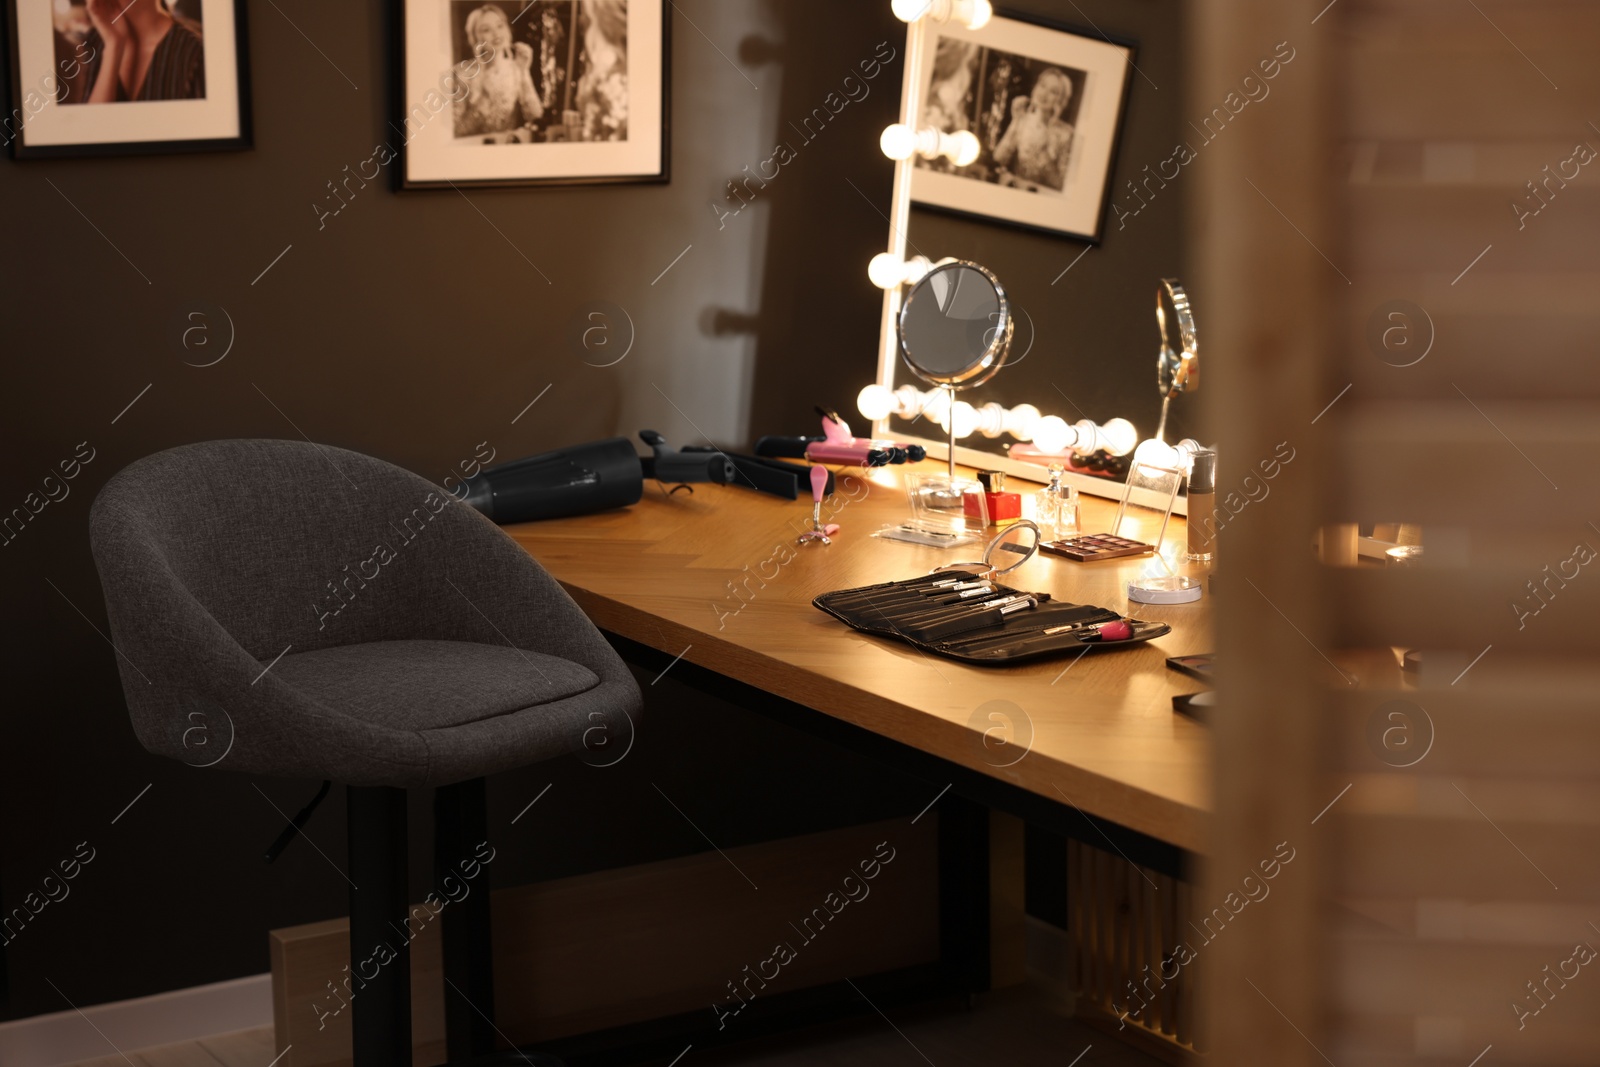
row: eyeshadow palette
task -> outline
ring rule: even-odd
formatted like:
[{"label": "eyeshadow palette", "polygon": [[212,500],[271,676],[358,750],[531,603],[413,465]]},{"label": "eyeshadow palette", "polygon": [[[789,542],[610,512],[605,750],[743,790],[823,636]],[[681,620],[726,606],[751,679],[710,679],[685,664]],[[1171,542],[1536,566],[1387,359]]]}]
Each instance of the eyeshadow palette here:
[{"label": "eyeshadow palette", "polygon": [[1041,551],[1060,556],[1076,561],[1087,562],[1148,554],[1154,551],[1153,545],[1111,534],[1091,534],[1040,543],[1039,547]]}]

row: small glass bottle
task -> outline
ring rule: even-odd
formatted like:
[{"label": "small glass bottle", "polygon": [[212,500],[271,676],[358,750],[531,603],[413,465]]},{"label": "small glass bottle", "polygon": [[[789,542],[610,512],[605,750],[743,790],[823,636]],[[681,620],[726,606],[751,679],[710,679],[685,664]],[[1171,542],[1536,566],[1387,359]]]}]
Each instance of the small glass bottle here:
[{"label": "small glass bottle", "polygon": [[1214,560],[1214,541],[1216,525],[1214,511],[1216,464],[1216,453],[1212,451],[1201,451],[1194,454],[1188,476],[1187,497],[1187,560],[1194,562],[1208,562]]},{"label": "small glass bottle", "polygon": [[1051,464],[1049,483],[1035,494],[1035,519],[1045,540],[1055,540],[1079,534],[1077,491],[1073,486],[1063,484],[1062,479],[1064,468],[1059,464]]}]

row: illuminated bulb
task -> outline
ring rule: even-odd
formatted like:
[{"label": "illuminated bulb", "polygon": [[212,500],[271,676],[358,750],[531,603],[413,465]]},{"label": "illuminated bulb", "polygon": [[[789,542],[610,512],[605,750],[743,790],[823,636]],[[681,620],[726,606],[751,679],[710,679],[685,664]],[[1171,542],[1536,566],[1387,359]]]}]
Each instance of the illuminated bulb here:
[{"label": "illuminated bulb", "polygon": [[893,392],[897,402],[897,414],[902,418],[913,419],[923,412],[925,404],[931,395],[918,390],[915,386],[907,384],[899,387]]},{"label": "illuminated bulb", "polygon": [[863,388],[858,395],[857,404],[859,412],[867,419],[874,422],[888,417],[898,407],[896,395],[884,385],[874,383]]},{"label": "illuminated bulb", "polygon": [[892,289],[904,284],[913,284],[925,277],[933,265],[926,257],[918,255],[904,262],[892,253],[886,252],[874,256],[868,266],[868,274],[873,284],[882,289]]},{"label": "illuminated bulb", "polygon": [[1162,441],[1155,439],[1149,439],[1139,444],[1134,453],[1133,459],[1136,464],[1165,469],[1181,469],[1183,465],[1182,458],[1176,449]]},{"label": "illuminated bulb", "polygon": [[963,23],[970,29],[979,29],[988,23],[994,12],[990,0],[891,0],[891,10],[899,20],[910,23],[927,16],[941,23],[953,18]]},{"label": "illuminated bulb", "polygon": [[1055,453],[1064,451],[1074,437],[1074,433],[1062,419],[1054,415],[1041,417],[1035,426],[1032,437],[1033,442],[1042,452]]},{"label": "illuminated bulb", "polygon": [[944,152],[956,166],[968,166],[977,160],[980,152],[980,144],[976,136],[969,131],[963,130],[948,137]]},{"label": "illuminated bulb", "polygon": [[909,159],[918,148],[918,134],[905,124],[895,123],[885,128],[880,138],[880,148],[888,158],[901,161]]},{"label": "illuminated bulb", "polygon": [[1138,432],[1130,422],[1121,418],[1113,418],[1101,428],[1101,447],[1113,456],[1125,456],[1134,449],[1138,441]]},{"label": "illuminated bulb", "polygon": [[887,290],[901,285],[903,274],[901,259],[890,251],[875,255],[869,263],[868,272],[869,278],[876,287]]},{"label": "illuminated bulb", "polygon": [[909,23],[913,22],[927,14],[932,6],[933,0],[892,0],[891,9],[896,18],[903,22]]},{"label": "illuminated bulb", "polygon": [[924,400],[923,413],[927,418],[943,428],[948,429],[946,420],[949,412],[950,400],[947,392],[941,389],[932,391]]},{"label": "illuminated bulb", "polygon": [[958,438],[964,438],[969,436],[977,429],[979,418],[977,410],[970,404],[964,401],[959,401],[954,404],[954,435]]},{"label": "illuminated bulb", "polygon": [[1017,439],[1025,441],[1032,439],[1041,417],[1039,410],[1031,404],[1022,404],[1009,410],[1005,417],[1003,429]]},{"label": "illuminated bulb", "polygon": [[976,431],[988,438],[996,438],[1005,432],[1008,410],[996,402],[990,402],[977,409],[977,422]]},{"label": "illuminated bulb", "polygon": [[976,161],[980,148],[978,140],[970,131],[959,131],[950,135],[930,126],[915,130],[901,123],[895,123],[885,128],[880,137],[880,148],[887,157],[900,161],[909,160],[914,153],[931,159],[942,155],[963,166]]}]

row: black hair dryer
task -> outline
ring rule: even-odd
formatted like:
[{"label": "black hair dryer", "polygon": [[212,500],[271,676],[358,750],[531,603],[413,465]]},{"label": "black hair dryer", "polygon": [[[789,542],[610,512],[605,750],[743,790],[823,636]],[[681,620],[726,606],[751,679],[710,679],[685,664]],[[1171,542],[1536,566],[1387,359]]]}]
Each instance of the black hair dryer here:
[{"label": "black hair dryer", "polygon": [[569,447],[500,464],[466,480],[462,500],[498,524],[506,524],[583,515],[632,505],[640,500],[645,476],[668,482],[730,482],[735,476],[732,462],[722,453],[680,453],[668,447],[659,432],[646,430],[639,435],[653,449],[653,456],[640,458],[629,439],[621,437]]}]

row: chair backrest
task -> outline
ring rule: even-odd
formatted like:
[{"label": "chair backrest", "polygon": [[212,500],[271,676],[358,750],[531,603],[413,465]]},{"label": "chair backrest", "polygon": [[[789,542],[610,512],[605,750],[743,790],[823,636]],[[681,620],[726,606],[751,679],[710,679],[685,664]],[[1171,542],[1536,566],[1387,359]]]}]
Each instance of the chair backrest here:
[{"label": "chair backrest", "polygon": [[355,452],[300,441],[222,440],[177,447],[136,461],[113,478],[98,495],[91,518],[93,548],[117,629],[119,601],[142,611],[152,575],[164,570],[245,652],[266,663],[292,643],[296,653],[336,645],[430,635],[426,602],[437,598],[437,575],[478,546],[506,541],[492,525],[437,486],[402,468]]},{"label": "chair backrest", "polygon": [[412,639],[502,644],[564,658],[594,672],[609,708],[620,716],[638,707],[639,693],[627,668],[567,593],[514,541],[482,515],[414,473],[354,452],[298,441],[222,440],[179,447],[135,461],[102,488],[91,512],[91,544],[103,584],[111,633],[134,731],[149,751],[191,762],[213,750],[192,751],[197,717],[226,713],[228,768],[253,773],[330,776],[356,784],[419,784],[462,771],[498,766],[491,751],[452,763],[415,734],[328,710],[270,671],[280,657],[341,645]]}]

